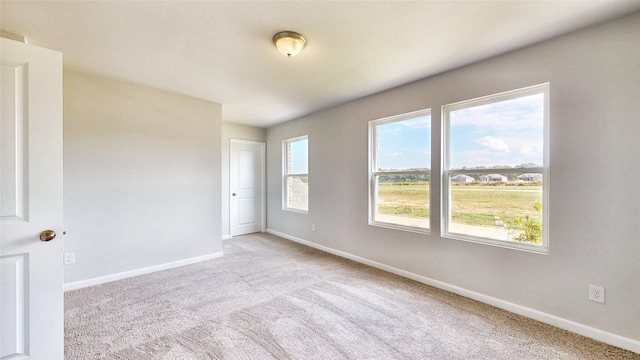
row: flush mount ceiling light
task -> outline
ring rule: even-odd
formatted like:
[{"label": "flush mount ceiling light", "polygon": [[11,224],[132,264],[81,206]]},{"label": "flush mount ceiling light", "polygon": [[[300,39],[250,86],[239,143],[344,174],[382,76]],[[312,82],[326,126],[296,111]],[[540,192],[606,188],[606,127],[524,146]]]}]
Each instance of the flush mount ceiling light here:
[{"label": "flush mount ceiling light", "polygon": [[291,57],[296,55],[302,51],[306,44],[306,39],[300,34],[295,32],[289,31],[283,31],[274,35],[273,42],[277,48],[279,52],[286,56],[290,58]]}]

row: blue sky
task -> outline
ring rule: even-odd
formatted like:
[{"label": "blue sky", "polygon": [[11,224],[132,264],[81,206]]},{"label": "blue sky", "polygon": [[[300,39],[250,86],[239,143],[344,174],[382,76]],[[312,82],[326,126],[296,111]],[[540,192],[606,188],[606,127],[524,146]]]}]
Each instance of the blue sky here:
[{"label": "blue sky", "polygon": [[[504,165],[515,166],[525,163],[543,164],[543,126],[544,94],[536,94],[479,106],[474,106],[452,111],[450,117],[451,153],[449,166],[453,169],[481,166],[487,167]],[[416,168],[431,168],[431,115],[414,117],[407,120],[378,125],[378,165],[381,170],[398,170]],[[292,142],[293,154],[292,173],[308,173],[308,140]]]},{"label": "blue sky", "polygon": [[[450,165],[453,170],[465,167],[510,165],[515,166],[524,163],[543,164],[543,93],[513,99],[451,111],[450,118],[451,152]],[[429,115],[378,126],[378,160],[380,169],[389,170],[394,169],[431,168],[431,150],[430,146],[431,120]]]},{"label": "blue sky", "polygon": [[389,170],[393,169],[430,168],[431,156],[431,115],[413,118],[408,120],[380,125],[377,127],[378,131],[378,163],[379,169]]},{"label": "blue sky", "polygon": [[543,126],[544,94],[536,94],[518,98],[452,111],[450,115],[450,152],[450,168],[457,169],[464,167],[509,165],[514,166],[524,163],[532,163],[543,164]]},{"label": "blue sky", "polygon": [[291,143],[292,151],[292,166],[291,173],[296,174],[304,174],[308,173],[308,140],[307,139],[303,140],[297,141]]}]

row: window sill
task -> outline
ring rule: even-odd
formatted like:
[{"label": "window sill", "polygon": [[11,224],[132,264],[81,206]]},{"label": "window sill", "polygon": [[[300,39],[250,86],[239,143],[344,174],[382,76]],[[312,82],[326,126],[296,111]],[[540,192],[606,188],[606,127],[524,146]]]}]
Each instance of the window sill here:
[{"label": "window sill", "polygon": [[377,221],[370,221],[368,225],[379,227],[396,230],[416,233],[429,235],[431,232],[429,228],[424,228],[409,226],[383,222]]},{"label": "window sill", "polygon": [[441,238],[454,240],[463,241],[508,249],[521,251],[544,255],[549,255],[549,250],[548,245],[536,245],[512,241],[478,237],[454,233],[444,232]]},{"label": "window sill", "polygon": [[284,211],[292,212],[302,214],[308,214],[308,210],[304,210],[292,208],[283,208]]}]

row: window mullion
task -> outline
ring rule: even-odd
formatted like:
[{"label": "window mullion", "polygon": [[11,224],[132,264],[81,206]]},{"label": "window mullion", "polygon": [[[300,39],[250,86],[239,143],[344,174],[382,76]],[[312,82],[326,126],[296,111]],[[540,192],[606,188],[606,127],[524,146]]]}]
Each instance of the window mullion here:
[{"label": "window mullion", "polygon": [[534,167],[530,168],[495,168],[473,169],[454,169],[446,170],[447,173],[451,175],[466,174],[476,174],[499,173],[513,174],[516,173],[538,173],[542,174],[545,168],[542,167]]}]

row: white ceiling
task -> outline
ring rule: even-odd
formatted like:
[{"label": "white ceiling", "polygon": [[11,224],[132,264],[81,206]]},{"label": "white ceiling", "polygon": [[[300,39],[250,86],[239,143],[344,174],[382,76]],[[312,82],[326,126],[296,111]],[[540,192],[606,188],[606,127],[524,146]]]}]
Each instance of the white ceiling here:
[{"label": "white ceiling", "polygon": [[[379,1],[154,1],[1,1],[1,29],[5,31],[26,36],[28,42],[64,52],[65,67],[188,95],[223,104],[223,120],[265,127],[296,118],[326,108],[525,46],[640,9],[640,1]],[[298,31],[307,38],[309,44],[299,56],[289,59],[277,52],[271,41],[273,34],[285,30]]]}]

